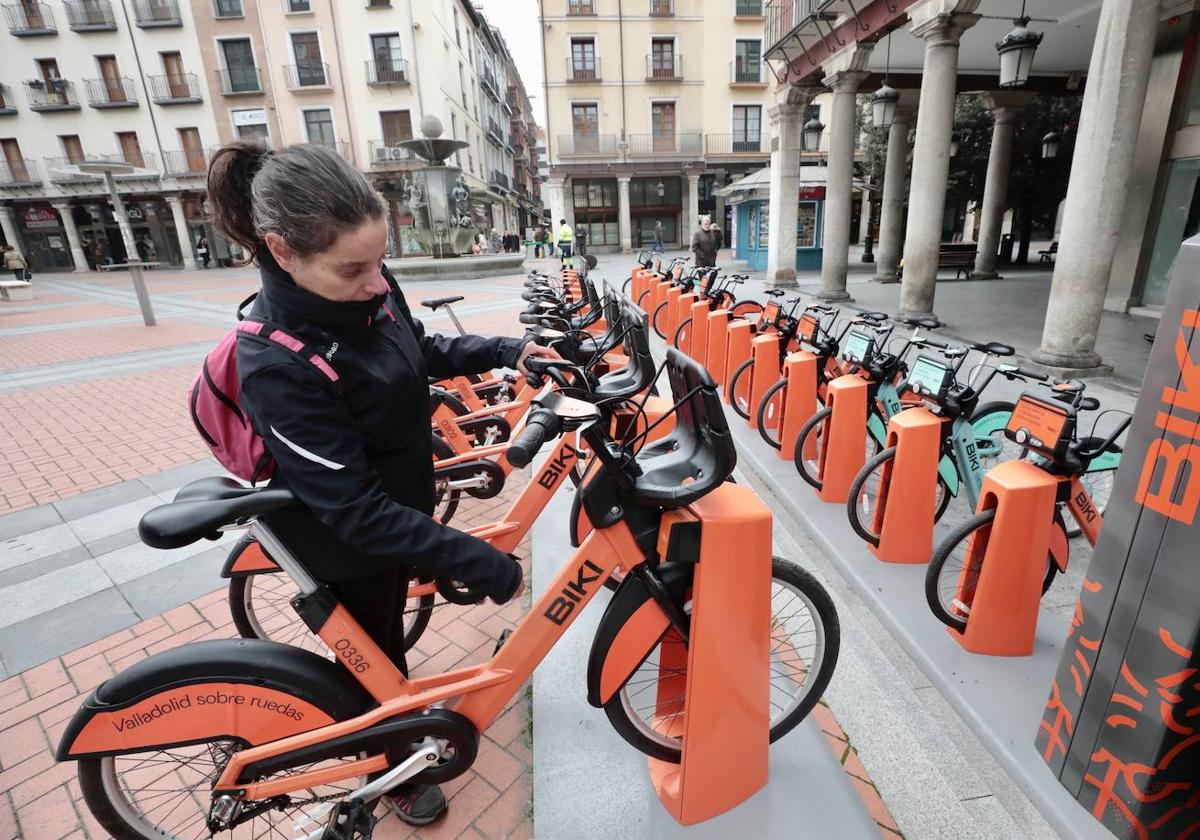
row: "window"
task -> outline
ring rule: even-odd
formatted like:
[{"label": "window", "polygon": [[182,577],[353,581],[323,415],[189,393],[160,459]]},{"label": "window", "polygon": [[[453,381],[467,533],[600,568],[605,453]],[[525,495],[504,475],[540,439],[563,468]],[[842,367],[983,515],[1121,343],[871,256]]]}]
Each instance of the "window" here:
[{"label": "window", "polygon": [[324,108],[307,110],[303,112],[307,138],[310,143],[334,147],[336,143],[331,109]]},{"label": "window", "polygon": [[576,154],[580,151],[598,151],[598,105],[594,103],[572,104],[572,132],[574,137]]},{"label": "window", "polygon": [[290,13],[311,12],[311,0],[285,0],[286,11]]},{"label": "window", "polygon": [[458,67],[459,72],[460,88],[462,99],[464,109],[469,109],[468,98],[468,92],[469,86],[466,80],[466,76],[464,70],[464,66],[460,60]]},{"label": "window", "polygon": [[295,60],[295,74],[293,78],[294,83],[299,86],[323,86],[327,84],[324,63],[323,65],[319,38],[317,32],[301,32],[291,34],[293,55]]},{"label": "window", "polygon": [[[676,176],[669,176],[663,177],[652,176],[648,177],[631,178],[630,186],[630,207],[657,207],[680,208],[682,203],[681,179]],[[661,185],[661,195],[658,191]]]},{"label": "window", "polygon": [[52,89],[62,79],[56,60],[52,59],[42,59],[37,61],[40,76],[48,89]]},{"label": "window", "polygon": [[761,105],[736,105],[733,109],[733,123],[732,152],[755,152],[760,151],[761,135]]},{"label": "window", "polygon": [[389,33],[371,35],[371,51],[379,82],[398,81],[404,81],[404,69],[401,51],[401,43],[398,33]]},{"label": "window", "polygon": [[160,54],[166,82],[170,97],[174,99],[186,99],[192,96],[188,78],[186,77],[180,52],[164,52]]},{"label": "window", "polygon": [[239,138],[262,138],[265,142],[269,137],[269,133],[265,109],[257,108],[253,109],[237,110],[231,112],[235,132]]},{"label": "window", "polygon": [[596,62],[595,43],[593,38],[579,38],[571,40],[571,78],[575,80],[594,80],[598,78]]},{"label": "window", "polygon": [[100,83],[102,91],[103,101],[112,103],[123,102],[128,99],[120,73],[115,55],[96,56],[97,63],[101,78]]},{"label": "window", "polygon": [[222,40],[221,45],[228,81],[228,91],[235,92],[259,91],[260,87],[250,39]]},{"label": "window", "polygon": [[[809,248],[816,247],[816,228],[817,206],[816,202],[805,201],[798,203],[796,243],[798,248]],[[765,249],[768,245],[764,242],[761,247]],[[764,220],[764,230],[767,224]],[[768,205],[763,204],[764,208]]]},{"label": "window", "polygon": [[77,163],[83,161],[85,158],[80,139],[78,135],[62,135],[59,138],[64,153],[69,163]]},{"label": "window", "polygon": [[675,102],[657,102],[652,104],[652,134],[653,150],[658,151],[673,151],[675,146]]},{"label": "window", "polygon": [[180,144],[186,164],[186,172],[203,172],[207,168],[198,128],[194,127],[183,127],[178,129]]},{"label": "window", "polygon": [[456,6],[452,8],[453,16],[454,28],[457,46],[461,48],[462,44],[460,31],[458,10]]},{"label": "window", "polygon": [[762,81],[761,69],[762,65],[762,48],[760,39],[746,40],[738,39],[735,45],[735,58],[734,81],[741,83],[757,83]]},{"label": "window", "polygon": [[7,165],[7,172],[0,170],[0,181],[7,181],[11,183],[18,183],[30,181],[29,171],[21,152],[18,141],[14,138],[0,140],[0,149],[3,153],[4,160]]},{"label": "window", "polygon": [[619,244],[616,179],[572,179],[572,197],[575,219],[575,230],[586,232],[589,244],[595,246]]},{"label": "window", "polygon": [[380,118],[383,135],[384,145],[390,147],[397,146],[401,141],[413,139],[412,124],[410,111],[406,110],[380,112]]},{"label": "window", "polygon": [[123,159],[127,163],[140,168],[144,166],[144,160],[136,132],[118,132],[116,135]]},{"label": "window", "polygon": [[651,42],[651,66],[649,75],[653,78],[671,78],[676,76],[675,43],[674,38],[654,38]]},{"label": "window", "polygon": [[568,0],[567,10],[567,14],[571,16],[580,16],[578,15],[590,16],[596,14],[594,0]]},{"label": "window", "polygon": [[219,18],[239,18],[244,16],[242,0],[214,0],[215,17]]}]

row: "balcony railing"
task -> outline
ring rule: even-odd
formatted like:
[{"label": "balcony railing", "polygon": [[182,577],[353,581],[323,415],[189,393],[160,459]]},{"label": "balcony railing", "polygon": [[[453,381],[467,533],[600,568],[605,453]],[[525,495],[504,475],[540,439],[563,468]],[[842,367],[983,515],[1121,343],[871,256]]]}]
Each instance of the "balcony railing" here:
[{"label": "balcony railing", "polygon": [[35,161],[30,159],[21,159],[7,160],[0,158],[0,187],[31,186],[41,184],[42,180]]},{"label": "balcony railing", "polygon": [[506,141],[505,135],[498,121],[489,115],[486,122],[486,134],[489,139],[499,145],[504,145]]},{"label": "balcony railing", "polygon": [[368,84],[377,85],[410,84],[408,73],[408,61],[401,59],[389,59],[385,61],[366,60],[366,68]]},{"label": "balcony railing", "polygon": [[369,140],[369,162],[372,167],[385,167],[390,165],[404,163],[418,160],[417,156],[408,149],[387,140]]},{"label": "balcony railing", "polygon": [[329,86],[329,64],[321,62],[306,62],[298,64],[284,66],[288,88],[292,90],[311,88],[324,88]]},{"label": "balcony railing", "polygon": [[649,14],[652,16],[673,16],[675,13],[675,7],[674,0],[649,0]]},{"label": "balcony railing", "polygon": [[749,62],[734,60],[730,66],[730,84],[765,84],[766,82],[761,62]]},{"label": "balcony railing", "polygon": [[8,115],[17,113],[15,100],[11,89],[8,85],[0,84],[0,115]]},{"label": "balcony railing", "polygon": [[244,17],[244,10],[242,0],[214,0],[214,9],[215,17],[219,19],[227,19],[240,18]]},{"label": "balcony railing", "polygon": [[130,107],[137,107],[138,103],[134,81],[131,77],[118,77],[114,78],[85,79],[84,83],[89,105],[94,108],[103,109]]},{"label": "balcony railing", "polygon": [[489,70],[484,70],[479,77],[481,86],[486,93],[495,101],[500,102],[502,98],[497,83],[495,75]]},{"label": "balcony railing", "polygon": [[567,15],[572,16],[595,16],[596,12],[594,0],[567,0]]},{"label": "balcony railing", "polygon": [[182,26],[182,20],[177,0],[133,0],[135,23],[142,28],[153,28]]},{"label": "balcony railing", "polygon": [[584,60],[568,57],[567,62],[567,82],[596,82],[602,80],[600,59],[598,56],[590,60]]},{"label": "balcony railing", "polygon": [[656,155],[679,156],[693,156],[698,157],[703,154],[703,144],[702,135],[698,132],[683,132],[675,134],[628,134],[628,152],[630,156],[651,156]]},{"label": "balcony railing", "polygon": [[207,155],[201,151],[194,152],[180,151],[165,151],[164,156],[164,167],[166,174],[178,177],[195,176],[201,176],[206,175],[208,167]]},{"label": "balcony railing", "polygon": [[262,92],[262,88],[259,69],[255,67],[238,67],[233,69],[217,70],[222,94],[228,96],[258,94]]},{"label": "balcony railing", "polygon": [[647,54],[646,59],[646,81],[673,81],[682,79],[682,55],[678,54]]},{"label": "balcony railing", "polygon": [[610,134],[571,134],[558,136],[557,152],[559,157],[605,156],[616,156],[616,135]]},{"label": "balcony railing", "polygon": [[743,133],[732,134],[709,134],[705,136],[705,153],[709,155],[765,155],[770,153],[767,142],[759,135]]},{"label": "balcony railing", "polygon": [[117,29],[116,22],[111,3],[106,0],[70,0],[64,3],[67,14],[69,29],[78,32],[101,31],[112,31]]},{"label": "balcony railing", "polygon": [[48,84],[40,80],[30,81],[25,82],[26,92],[31,110],[42,112],[68,110],[78,110],[80,106],[72,83],[66,80],[58,79]]},{"label": "balcony railing", "polygon": [[766,19],[764,45],[764,58],[772,58],[772,53],[793,30],[810,20],[815,15],[831,5],[832,0],[769,0],[766,4]]},{"label": "balcony railing", "polygon": [[502,172],[496,170],[492,170],[489,176],[489,186],[495,189],[500,189],[507,190],[511,189],[509,177]]},{"label": "balcony railing", "polygon": [[157,75],[147,77],[149,84],[152,100],[157,104],[164,105],[200,103],[202,98],[197,76],[192,73]]},{"label": "balcony railing", "polygon": [[735,16],[740,17],[764,17],[764,5],[763,0],[735,0]]},{"label": "balcony railing", "polygon": [[102,176],[87,174],[72,175],[57,171],[64,167],[70,165],[75,162],[66,157],[43,157],[48,179],[52,183],[68,183],[100,180]]},{"label": "balcony railing", "polygon": [[4,16],[10,33],[20,37],[55,34],[57,30],[50,4],[34,2],[17,5],[3,5]]},{"label": "balcony railing", "polygon": [[508,92],[501,98],[501,106],[506,112],[510,116],[516,112],[516,96],[512,92]]}]

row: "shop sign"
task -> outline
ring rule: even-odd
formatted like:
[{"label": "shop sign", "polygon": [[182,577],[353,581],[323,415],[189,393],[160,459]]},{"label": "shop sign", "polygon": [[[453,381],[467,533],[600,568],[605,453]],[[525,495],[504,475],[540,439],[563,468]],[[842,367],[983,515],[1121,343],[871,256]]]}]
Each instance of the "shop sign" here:
[{"label": "shop sign", "polygon": [[140,205],[132,204],[127,206],[126,210],[128,219],[134,222],[140,222],[145,221],[145,214],[143,209]]},{"label": "shop sign", "polygon": [[233,122],[234,126],[238,127],[265,124],[267,121],[265,109],[250,109],[246,110],[232,111]]},{"label": "shop sign", "polygon": [[52,235],[47,235],[47,242],[50,248],[61,250],[64,250],[64,242],[60,236]]},{"label": "shop sign", "polygon": [[60,224],[57,216],[51,208],[44,206],[29,206],[22,209],[25,229],[59,228]]},{"label": "shop sign", "polygon": [[803,186],[799,188],[798,200],[825,200],[826,186]]}]

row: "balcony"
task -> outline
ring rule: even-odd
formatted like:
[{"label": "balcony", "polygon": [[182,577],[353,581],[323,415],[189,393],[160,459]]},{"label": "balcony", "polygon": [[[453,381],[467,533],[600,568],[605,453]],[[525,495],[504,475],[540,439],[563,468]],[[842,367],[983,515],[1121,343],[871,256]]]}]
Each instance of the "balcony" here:
[{"label": "balcony", "polygon": [[485,70],[479,74],[480,85],[486,93],[494,100],[499,103],[502,98],[500,94],[495,75],[489,70]]},{"label": "balcony", "polygon": [[649,0],[649,14],[653,17],[668,17],[675,15],[675,7],[674,0]]},{"label": "balcony", "polygon": [[0,84],[0,115],[9,115],[17,113],[15,102],[11,88],[8,85]]},{"label": "balcony", "polygon": [[94,108],[103,109],[138,107],[138,103],[134,81],[131,77],[119,77],[115,78],[85,79],[84,83],[89,105]]},{"label": "balcony", "polygon": [[683,132],[676,134],[628,134],[628,156],[688,157],[699,158],[703,153],[703,144],[702,135],[698,132]]},{"label": "balcony", "polygon": [[734,60],[730,66],[730,85],[760,85],[765,87],[767,83],[763,71],[763,66],[761,62],[750,62]]},{"label": "balcony", "polygon": [[506,139],[503,131],[498,122],[494,117],[488,116],[486,122],[486,134],[488,138],[498,145],[505,145]]},{"label": "balcony", "polygon": [[760,18],[764,17],[764,5],[763,0],[735,0],[735,17],[742,18]]},{"label": "balcony", "polygon": [[48,175],[48,180],[53,184],[74,183],[93,182],[102,180],[102,176],[97,175],[83,174],[76,175],[60,172],[61,168],[77,162],[65,157],[44,157],[44,161]]},{"label": "balcony", "polygon": [[598,82],[602,80],[600,58],[596,57],[590,60],[567,58],[567,74],[566,81],[571,82]]},{"label": "balcony", "polygon": [[327,89],[330,85],[329,64],[320,62],[307,62],[293,65],[283,65],[288,89],[294,91],[316,89]]},{"label": "balcony", "polygon": [[143,29],[174,27],[182,26],[182,20],[177,0],[133,0],[135,24]]},{"label": "balcony", "polygon": [[769,156],[769,143],[760,135],[743,133],[728,134],[709,134],[705,136],[705,154],[711,156],[734,156],[754,158],[764,158]]},{"label": "balcony", "polygon": [[208,168],[207,156],[203,152],[167,151],[164,155],[164,169],[166,174],[176,177],[201,177],[206,176]]},{"label": "balcony", "polygon": [[7,25],[11,34],[20,37],[25,37],[56,34],[57,30],[50,4],[34,2],[2,6]]},{"label": "balcony", "polygon": [[242,0],[214,0],[214,11],[216,19],[234,19],[244,17],[244,10]]},{"label": "balcony", "polygon": [[818,39],[825,37],[815,21],[832,22],[837,16],[836,12],[827,10],[837,0],[767,0],[765,11],[764,61],[774,58],[786,58],[784,51],[794,48],[796,52],[805,52],[804,42],[800,35],[814,36]]},{"label": "balcony", "polygon": [[516,113],[517,104],[515,95],[512,91],[508,91],[502,99],[501,106],[509,116],[511,116]]},{"label": "balcony", "polygon": [[[131,158],[122,153],[108,154],[88,154],[86,160],[101,160],[113,162],[125,162],[143,171],[122,175],[114,175],[115,180],[136,180],[157,179],[159,175],[155,156],[148,152],[139,150],[137,154]],[[70,175],[57,170],[79,161],[73,161],[66,157],[46,157],[44,159],[49,175],[50,182],[58,184],[97,181],[103,178],[98,175]]]},{"label": "balcony", "polygon": [[616,135],[609,134],[558,135],[557,152],[558,157],[588,157],[615,156],[617,152],[616,145]]},{"label": "balcony", "polygon": [[594,0],[568,0],[567,5],[567,16],[596,16],[596,12]]},{"label": "balcony", "polygon": [[48,85],[41,80],[25,81],[26,93],[32,111],[42,112],[79,110],[80,106],[74,90],[73,84],[68,81],[59,79],[53,81]]},{"label": "balcony", "polygon": [[490,188],[497,190],[510,191],[511,190],[509,177],[502,172],[496,170],[492,170],[489,176],[488,183]]},{"label": "balcony", "polygon": [[389,59],[385,61],[370,60],[366,61],[367,80],[369,85],[374,86],[405,85],[411,84],[408,75],[408,61],[401,59]]},{"label": "balcony", "polygon": [[156,75],[147,77],[149,84],[152,101],[156,104],[165,105],[193,104],[202,102],[202,97],[197,76],[191,73],[182,74]]},{"label": "balcony", "polygon": [[253,95],[262,93],[262,89],[259,69],[255,67],[239,67],[234,69],[218,70],[219,83],[222,94],[226,96]]},{"label": "balcony", "polygon": [[372,169],[381,169],[418,160],[417,156],[407,148],[395,144],[395,141],[381,140],[369,140],[369,162]]},{"label": "balcony", "polygon": [[657,55],[651,54],[646,55],[646,81],[650,82],[669,81],[682,81],[682,54],[661,54]]},{"label": "balcony", "polygon": [[115,31],[117,27],[111,3],[106,0],[70,0],[64,3],[67,14],[69,28],[76,32]]},{"label": "balcony", "polygon": [[38,172],[36,162],[29,159],[22,159],[8,160],[0,159],[0,188],[31,186],[39,186],[42,182],[42,178]]}]

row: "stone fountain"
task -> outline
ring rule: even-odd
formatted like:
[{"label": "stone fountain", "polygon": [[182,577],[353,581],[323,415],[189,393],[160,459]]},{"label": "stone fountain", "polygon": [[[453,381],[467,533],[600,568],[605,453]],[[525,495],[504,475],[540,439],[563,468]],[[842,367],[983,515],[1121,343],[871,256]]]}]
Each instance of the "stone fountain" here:
[{"label": "stone fountain", "polygon": [[469,201],[470,193],[459,167],[445,164],[446,159],[470,144],[465,141],[442,138],[443,124],[436,115],[426,115],[419,125],[422,137],[399,142],[399,146],[417,155],[426,165],[404,173],[399,182],[399,190],[413,217],[413,236],[427,252],[437,259],[470,253],[476,231],[471,217]]}]

